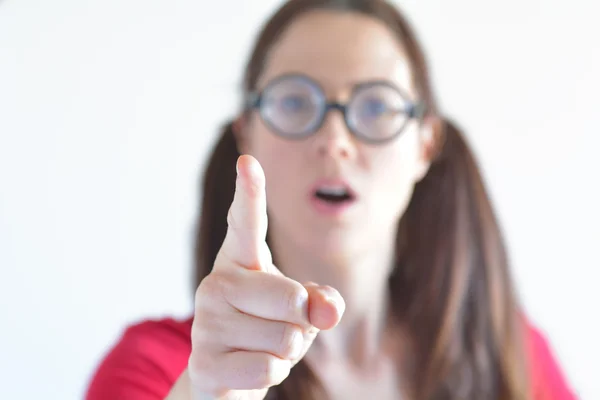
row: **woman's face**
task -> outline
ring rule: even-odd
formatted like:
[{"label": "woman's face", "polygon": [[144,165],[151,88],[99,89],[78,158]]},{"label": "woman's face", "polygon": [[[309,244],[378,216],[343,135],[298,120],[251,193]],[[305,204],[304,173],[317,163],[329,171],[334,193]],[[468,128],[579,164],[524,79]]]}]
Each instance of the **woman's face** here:
[{"label": "woman's face", "polygon": [[[265,172],[270,233],[323,257],[348,256],[389,243],[395,237],[396,227],[411,197],[414,185],[427,171],[426,147],[431,134],[415,120],[410,120],[398,137],[384,144],[373,145],[356,138],[347,127],[341,112],[332,109],[316,133],[299,140],[291,140],[277,136],[256,110],[239,121],[237,136],[241,152],[251,154],[259,160]],[[271,51],[258,85],[259,91],[276,78],[289,74],[302,74],[321,86],[328,101],[347,103],[355,85],[382,80],[393,84],[405,92],[413,102],[417,100],[408,61],[398,41],[387,27],[377,20],[355,13],[344,13],[329,11],[315,11],[304,15],[289,26]],[[298,98],[275,97],[274,113],[296,112],[305,105]],[[379,103],[368,103],[357,115],[377,113]],[[299,85],[294,94],[311,92],[310,88]]]}]

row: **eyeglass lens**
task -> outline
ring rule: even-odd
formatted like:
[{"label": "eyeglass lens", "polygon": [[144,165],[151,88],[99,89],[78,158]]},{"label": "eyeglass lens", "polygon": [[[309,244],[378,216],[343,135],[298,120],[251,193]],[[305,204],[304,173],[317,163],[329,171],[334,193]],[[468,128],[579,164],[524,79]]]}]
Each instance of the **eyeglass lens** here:
[{"label": "eyeglass lens", "polygon": [[[299,138],[307,136],[318,130],[324,120],[329,108],[325,94],[318,84],[308,78],[301,76],[288,76],[274,81],[266,87],[262,93],[260,101],[260,112],[264,121],[279,135],[290,138]],[[362,139],[375,142],[388,140],[401,132],[411,116],[411,103],[397,88],[384,82],[374,82],[367,84],[356,86],[345,107],[344,118],[349,129]]]}]

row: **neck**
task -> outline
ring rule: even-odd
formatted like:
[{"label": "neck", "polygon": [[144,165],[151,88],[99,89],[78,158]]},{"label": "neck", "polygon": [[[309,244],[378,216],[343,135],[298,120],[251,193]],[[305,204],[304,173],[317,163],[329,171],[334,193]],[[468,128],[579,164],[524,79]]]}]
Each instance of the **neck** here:
[{"label": "neck", "polygon": [[332,286],[340,292],[346,303],[346,309],[342,319],[336,328],[319,334],[312,348],[317,350],[319,360],[340,360],[361,368],[370,368],[381,359],[383,338],[389,324],[389,298],[388,279],[393,265],[394,243],[392,239],[385,246],[380,240],[376,251],[348,254],[334,258],[319,258],[315,253],[299,247],[294,241],[277,236],[271,240],[271,246],[276,258],[277,265],[285,275],[301,283],[312,281],[318,284]]}]

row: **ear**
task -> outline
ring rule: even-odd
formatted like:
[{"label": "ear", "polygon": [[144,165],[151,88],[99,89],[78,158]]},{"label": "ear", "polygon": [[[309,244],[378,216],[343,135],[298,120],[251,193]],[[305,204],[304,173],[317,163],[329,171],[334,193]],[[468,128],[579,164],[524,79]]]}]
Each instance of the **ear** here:
[{"label": "ear", "polygon": [[422,180],[426,175],[433,161],[438,154],[443,137],[443,122],[438,116],[428,116],[422,121],[419,139],[419,156],[416,175],[416,181]]},{"label": "ear", "polygon": [[247,125],[247,116],[244,114],[242,114],[233,121],[232,127],[233,133],[236,143],[237,149],[239,154],[248,154],[248,150],[249,150],[246,125]]}]

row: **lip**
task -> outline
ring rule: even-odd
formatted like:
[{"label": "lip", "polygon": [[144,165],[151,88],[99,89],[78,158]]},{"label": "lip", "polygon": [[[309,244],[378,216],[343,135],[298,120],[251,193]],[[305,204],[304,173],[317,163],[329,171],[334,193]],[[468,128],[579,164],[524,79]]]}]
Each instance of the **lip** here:
[{"label": "lip", "polygon": [[[311,188],[309,192],[309,196],[310,202],[314,208],[319,214],[333,216],[340,215],[347,211],[357,202],[358,198],[356,191],[351,186],[348,182],[342,179],[323,179],[316,182]],[[352,199],[343,202],[337,203],[328,202],[321,199],[316,196],[317,190],[324,186],[340,186],[345,188]]]}]

